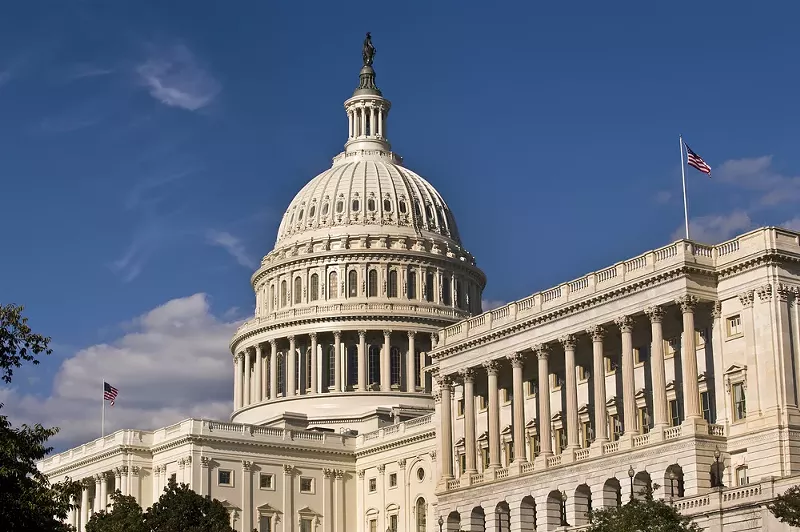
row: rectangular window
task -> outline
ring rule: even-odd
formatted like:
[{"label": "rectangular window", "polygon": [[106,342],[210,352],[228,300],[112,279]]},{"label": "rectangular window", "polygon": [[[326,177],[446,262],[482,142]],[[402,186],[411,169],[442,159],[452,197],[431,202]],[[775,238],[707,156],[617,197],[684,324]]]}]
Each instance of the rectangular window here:
[{"label": "rectangular window", "polygon": [[540,451],[540,439],[538,435],[531,435],[529,441],[530,452],[532,459],[539,455]]},{"label": "rectangular window", "polygon": [[734,421],[738,421],[746,418],[746,399],[744,385],[745,384],[740,382],[732,385],[733,409],[733,413]]},{"label": "rectangular window", "polygon": [[640,348],[635,348],[634,351],[635,365],[643,365],[647,357],[647,348],[642,347]]},{"label": "rectangular window", "polygon": [[177,483],[177,473],[172,473],[170,476],[171,481]]},{"label": "rectangular window", "polygon": [[501,396],[503,404],[509,404],[511,401],[512,394],[511,394],[509,389],[507,388],[501,388]]},{"label": "rectangular window", "polygon": [[671,422],[671,426],[677,426],[681,424],[681,419],[680,406],[677,400],[669,400],[669,410]]},{"label": "rectangular window", "polygon": [[556,428],[553,432],[556,454],[560,454],[563,450],[564,431],[560,428]]},{"label": "rectangular window", "polygon": [[392,346],[390,353],[390,381],[391,385],[399,387],[401,379],[401,356],[398,348]]},{"label": "rectangular window", "polygon": [[733,316],[728,317],[726,321],[727,325],[727,333],[728,337],[733,337],[742,334],[741,316],[738,314]]},{"label": "rectangular window", "polygon": [[434,302],[434,275],[431,271],[426,273],[425,297],[426,301],[430,302]]},{"label": "rectangular window", "polygon": [[375,478],[370,478],[368,484],[368,489],[370,493],[376,492],[377,488],[377,479]]},{"label": "rectangular window", "polygon": [[466,455],[462,453],[458,455],[459,466],[460,472],[461,474],[465,473],[466,469]]},{"label": "rectangular window", "polygon": [[704,328],[703,330],[695,330],[695,344],[697,349],[702,349],[705,345],[706,332]]},{"label": "rectangular window", "polygon": [[741,466],[736,469],[736,478],[737,486],[744,486],[749,484],[749,480],[748,471],[746,466]]},{"label": "rectangular window", "polygon": [[531,380],[526,381],[526,390],[527,396],[531,396],[535,395],[536,391],[536,384],[534,379],[529,379]]},{"label": "rectangular window", "polygon": [[550,387],[551,391],[555,391],[560,389],[561,388],[563,383],[561,378],[559,375],[555,374],[550,374]]},{"label": "rectangular window", "polygon": [[300,477],[299,487],[300,489],[300,493],[307,493],[309,494],[314,492],[314,483],[312,478],[306,477]]},{"label": "rectangular window", "polygon": [[642,434],[648,433],[650,429],[650,418],[647,407],[645,406],[638,409],[638,419],[639,425]]},{"label": "rectangular window", "polygon": [[489,466],[490,458],[488,450],[488,448],[482,448],[481,450],[481,454],[483,466],[484,469],[487,469]]},{"label": "rectangular window", "polygon": [[312,532],[313,519],[309,518],[301,518],[300,523],[300,532]]},{"label": "rectangular window", "polygon": [[710,397],[708,391],[700,392],[700,404],[702,411],[703,417],[707,423],[712,423],[711,416],[711,410]]},{"label": "rectangular window", "polygon": [[478,397],[478,407],[479,411],[485,411],[487,408],[487,401],[485,397],[481,395],[479,396]]},{"label": "rectangular window", "polygon": [[618,440],[622,432],[622,427],[619,418],[618,414],[613,414],[609,416],[609,430],[610,440],[613,442]]},{"label": "rectangular window", "polygon": [[514,455],[513,442],[505,442],[504,445],[505,456],[506,462],[505,466],[508,467],[512,463],[514,459]]},{"label": "rectangular window", "polygon": [[[328,387],[332,389],[335,385],[335,375],[336,355],[335,346],[332,345],[328,347]],[[280,372],[279,377],[280,379]]]},{"label": "rectangular window", "polygon": [[392,488],[397,486],[397,473],[391,473],[389,476],[389,487]]},{"label": "rectangular window", "polygon": [[457,401],[457,409],[456,407],[457,413],[457,417],[461,417],[464,416],[464,410],[465,412],[464,405],[464,399],[462,398]]},{"label": "rectangular window", "polygon": [[377,520],[375,519],[371,519],[369,522],[369,532],[377,532]]},{"label": "rectangular window", "polygon": [[233,472],[230,470],[218,470],[218,485],[223,486],[233,486]]},{"label": "rectangular window", "polygon": [[260,517],[260,532],[272,532],[272,515],[268,515],[262,514]]},{"label": "rectangular window", "polygon": [[260,473],[259,478],[260,489],[269,490],[275,489],[274,480],[274,475],[266,473]]},{"label": "rectangular window", "polygon": [[398,515],[394,514],[389,516],[389,527],[391,532],[397,532],[398,528]]},{"label": "rectangular window", "polygon": [[616,371],[616,366],[612,360],[612,359],[608,357],[604,357],[604,365],[605,373],[608,374],[612,374]]},{"label": "rectangular window", "polygon": [[588,379],[588,373],[585,367],[581,366],[577,366],[577,380],[580,382],[587,381]]},{"label": "rectangular window", "polygon": [[581,423],[581,427],[582,447],[585,448],[589,448],[591,444],[592,440],[592,432],[589,420]]}]

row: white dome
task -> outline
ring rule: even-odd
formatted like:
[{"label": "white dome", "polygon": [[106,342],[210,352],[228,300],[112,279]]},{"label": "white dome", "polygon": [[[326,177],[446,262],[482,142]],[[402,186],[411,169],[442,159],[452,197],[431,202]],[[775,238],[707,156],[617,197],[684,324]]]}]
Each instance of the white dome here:
[{"label": "white dome", "polygon": [[278,233],[276,247],[312,239],[360,234],[424,237],[447,241],[460,248],[461,244],[453,215],[436,189],[422,177],[397,163],[394,154],[350,157],[350,153],[339,156],[332,167],[311,180],[295,197],[284,214]]}]

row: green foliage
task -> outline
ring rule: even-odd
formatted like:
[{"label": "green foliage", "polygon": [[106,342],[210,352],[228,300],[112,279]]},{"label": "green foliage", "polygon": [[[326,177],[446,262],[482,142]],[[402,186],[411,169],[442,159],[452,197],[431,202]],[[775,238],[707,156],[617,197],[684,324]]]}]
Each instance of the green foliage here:
[{"label": "green foliage", "polygon": [[123,496],[118,492],[113,495],[114,504],[111,511],[96,514],[88,521],[86,532],[234,532],[229,523],[229,515],[227,510],[219,501],[206,498],[193,491],[185,484],[178,485],[172,478],[158,501],[144,513],[132,497]]},{"label": "green foliage", "polygon": [[794,527],[800,527],[800,486],[793,486],[787,490],[784,494],[777,496],[774,502],[768,504],[768,508],[772,514],[782,522]]},{"label": "green foliage", "polygon": [[673,506],[662,501],[653,499],[652,494],[646,494],[644,500],[635,499],[619,507],[603,508],[592,512],[590,525],[587,532],[700,532],[702,529],[689,518],[681,515]]},{"label": "green foliage", "polygon": [[[58,432],[57,428],[45,428],[39,424],[14,428],[6,416],[0,415],[0,520],[5,530],[12,532],[21,531],[64,532],[72,529],[60,521],[65,520],[70,509],[70,497],[80,497],[80,487],[77,482],[67,481],[51,485],[45,476],[38,471],[36,462],[44,458],[53,448],[46,446],[47,440]],[[50,339],[32,332],[22,312],[22,306],[0,305],[0,372],[3,382],[10,383],[14,368],[19,368],[23,362],[39,363],[35,356],[42,353],[51,354],[48,345]]]}]

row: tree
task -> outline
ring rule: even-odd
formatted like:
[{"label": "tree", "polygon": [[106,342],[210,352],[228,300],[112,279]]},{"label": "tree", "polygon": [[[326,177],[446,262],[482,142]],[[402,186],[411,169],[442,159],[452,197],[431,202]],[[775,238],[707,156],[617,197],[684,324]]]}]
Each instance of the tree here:
[{"label": "tree", "polygon": [[134,497],[122,495],[118,489],[110,496],[113,502],[112,511],[106,511],[104,510],[92,515],[86,526],[86,532],[147,532],[144,522],[144,514],[140,506]]},{"label": "tree", "polygon": [[775,500],[767,506],[771,513],[782,522],[794,527],[800,527],[800,486],[793,486],[787,490],[784,494],[777,496]]},{"label": "tree", "polygon": [[[47,440],[58,432],[57,428],[45,428],[41,425],[13,427],[6,416],[0,415],[0,521],[8,531],[26,531],[61,532],[73,529],[63,523],[71,508],[70,497],[80,498],[80,488],[79,483],[68,480],[52,485],[36,466],[36,462],[44,458],[53,448],[46,446]],[[10,383],[14,368],[20,368],[23,362],[39,363],[36,355],[52,353],[48,346],[50,339],[32,332],[27,323],[27,318],[22,315],[23,307],[12,305],[0,305],[0,376],[4,382]]]},{"label": "tree", "polygon": [[588,532],[701,532],[701,528],[689,518],[680,514],[673,506],[660,500],[654,500],[651,489],[644,494],[644,499],[635,499],[619,507],[603,508],[592,512]]},{"label": "tree", "polygon": [[186,484],[178,484],[171,478],[168,485],[157,502],[146,512],[144,522],[148,531],[155,532],[174,532],[178,531],[187,532],[232,532],[228,510],[217,500],[204,497],[191,490]]}]

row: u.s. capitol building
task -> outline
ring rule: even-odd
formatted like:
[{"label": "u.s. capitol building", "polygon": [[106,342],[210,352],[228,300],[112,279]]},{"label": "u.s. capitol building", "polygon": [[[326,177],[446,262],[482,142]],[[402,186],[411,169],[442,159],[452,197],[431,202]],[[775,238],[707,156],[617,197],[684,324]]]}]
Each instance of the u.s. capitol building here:
[{"label": "u.s. capitol building", "polygon": [[386,139],[390,103],[376,86],[371,54],[366,54],[357,89],[345,103],[348,136],[344,151],[296,195],[283,216],[275,244],[252,277],[257,310],[231,339],[234,398],[230,421],[191,419],[156,430],[122,430],[43,460],[39,467],[53,480],[80,479],[85,489],[68,521],[82,531],[91,514],[106,507],[115,489],[150,507],[171,477],[198,492],[224,502],[235,530],[269,532],[418,532],[572,530],[588,524],[587,510],[622,504],[648,487],[709,530],[787,530],[765,509],[765,503],[800,479],[800,260],[800,234],[770,226],[711,247],[684,239],[484,313],[480,303],[486,278],[461,241],[453,214],[432,184],[405,167]]}]

